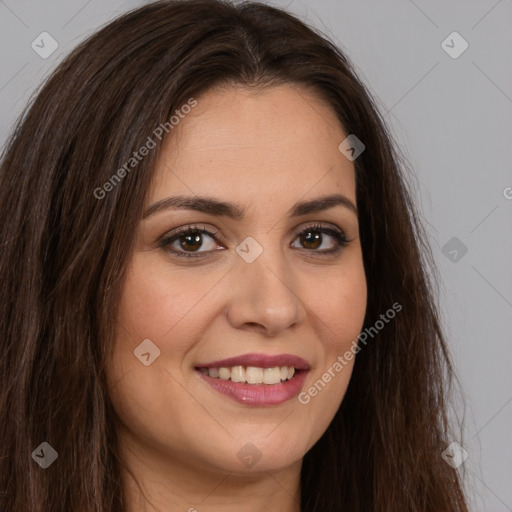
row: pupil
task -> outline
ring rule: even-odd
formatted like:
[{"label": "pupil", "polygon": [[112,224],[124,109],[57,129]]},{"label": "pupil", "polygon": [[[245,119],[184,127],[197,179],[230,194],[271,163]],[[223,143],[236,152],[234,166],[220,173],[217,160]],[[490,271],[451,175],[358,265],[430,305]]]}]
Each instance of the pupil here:
[{"label": "pupil", "polygon": [[197,234],[195,235],[185,235],[184,240],[185,238],[185,244],[183,244],[182,243],[182,248],[186,249],[187,248],[183,245],[187,244],[192,245],[195,243],[198,246],[194,247],[188,247],[194,250],[195,250],[199,248],[201,244],[201,235]]},{"label": "pupil", "polygon": [[[321,241],[322,235],[317,232],[308,231],[305,235],[302,235],[303,244],[308,248],[313,249],[317,248],[321,245]],[[181,244],[182,248],[186,249],[185,245],[189,245],[189,248],[195,251],[200,248],[201,244],[201,237],[200,233],[195,235],[186,235],[183,237],[185,242]]]},{"label": "pupil", "polygon": [[[313,245],[313,247],[306,247],[309,248],[316,248],[320,245],[321,245],[321,234],[317,232],[316,234],[311,234],[315,232],[309,232],[302,238],[305,240],[304,244],[307,245]],[[316,242],[320,242],[320,244],[316,243]]]}]

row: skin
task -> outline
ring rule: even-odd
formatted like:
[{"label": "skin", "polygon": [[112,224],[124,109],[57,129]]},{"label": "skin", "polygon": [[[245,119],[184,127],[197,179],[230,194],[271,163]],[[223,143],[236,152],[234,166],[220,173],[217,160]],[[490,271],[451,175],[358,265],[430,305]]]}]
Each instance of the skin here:
[{"label": "skin", "polygon": [[[300,512],[300,473],[303,455],[316,443],[331,422],[346,392],[354,363],[353,359],[306,405],[296,398],[277,406],[257,407],[240,404],[212,389],[193,368],[199,364],[253,352],[269,354],[296,354],[311,365],[303,390],[315,383],[348,350],[362,328],[368,297],[356,214],[343,205],[294,218],[286,214],[294,203],[334,193],[344,194],[356,205],[354,165],[337,148],[346,135],[332,110],[308,89],[283,84],[255,91],[242,88],[213,89],[199,97],[197,106],[176,127],[162,148],[148,205],[173,195],[204,195],[239,204],[247,210],[242,221],[176,208],[155,213],[140,222],[136,247],[132,254],[120,304],[117,337],[109,373],[112,400],[117,416],[120,454],[141,485],[143,496],[127,472],[122,475],[129,510],[252,512],[274,510]],[[171,246],[178,252],[202,252],[203,257],[186,259],[159,247],[158,240],[179,228],[197,224],[218,235],[202,235],[202,245],[177,239]],[[320,252],[337,246],[335,238],[320,231],[322,242],[308,244],[299,233],[315,223],[343,230],[349,242],[338,254],[324,255]],[[160,356],[146,367],[132,353],[143,339],[150,339],[160,349]],[[263,247],[263,254],[249,264],[234,250],[249,235]],[[236,455],[250,441],[262,455],[256,464],[249,468]]]}]

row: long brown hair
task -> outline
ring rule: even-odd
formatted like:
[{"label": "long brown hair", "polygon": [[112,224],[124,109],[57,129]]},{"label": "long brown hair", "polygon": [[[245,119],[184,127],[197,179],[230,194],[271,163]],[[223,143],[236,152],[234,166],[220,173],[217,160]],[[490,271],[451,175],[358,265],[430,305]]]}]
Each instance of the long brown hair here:
[{"label": "long brown hair", "polygon": [[[11,512],[67,511],[121,512],[124,508],[113,411],[108,398],[105,371],[113,339],[121,285],[161,144],[99,199],[93,192],[104,186],[161,125],[188,100],[217,85],[265,86],[287,83],[311,88],[333,108],[346,134],[355,134],[367,147],[356,161],[356,191],[364,266],[369,287],[365,328],[369,328],[397,301],[402,311],[358,353],[349,386],[338,412],[324,435],[304,457],[301,477],[302,511],[401,512],[468,512],[461,477],[440,455],[451,440],[447,411],[454,374],[439,319],[434,261],[404,173],[407,166],[373,100],[345,55],[330,42],[285,11],[259,3],[234,4],[219,0],[168,1],[147,4],[114,20],[76,48],[52,74],[18,122],[2,156],[0,172],[0,410],[0,509]],[[43,471],[30,455],[44,441],[58,452],[58,461]]]}]

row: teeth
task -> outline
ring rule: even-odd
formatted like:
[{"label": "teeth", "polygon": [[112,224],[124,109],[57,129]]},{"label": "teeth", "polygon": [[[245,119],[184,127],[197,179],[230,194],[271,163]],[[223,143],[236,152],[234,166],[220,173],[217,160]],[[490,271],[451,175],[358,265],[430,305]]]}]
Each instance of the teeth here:
[{"label": "teeth", "polygon": [[246,374],[246,382],[250,384],[259,384],[263,383],[263,369],[261,368],[251,367],[247,367]]},{"label": "teeth", "polygon": [[295,375],[295,367],[286,367],[288,366],[268,368],[235,366],[230,368],[225,367],[215,368],[201,368],[200,371],[214,378],[219,378],[223,380],[230,380],[233,382],[238,382],[252,384],[261,384],[263,383],[268,385],[277,384],[282,381],[289,380]]},{"label": "teeth", "polygon": [[237,366],[232,368],[231,373],[231,380],[234,382],[245,382],[246,380],[246,373],[243,367],[241,366]]},{"label": "teeth", "polygon": [[220,369],[219,367],[219,377],[224,380],[226,380],[230,379],[231,373],[229,369],[221,367]]},{"label": "teeth", "polygon": [[275,384],[279,383],[281,379],[280,376],[280,369],[281,368],[278,367],[274,368],[266,368],[263,372],[263,382],[266,384]]}]

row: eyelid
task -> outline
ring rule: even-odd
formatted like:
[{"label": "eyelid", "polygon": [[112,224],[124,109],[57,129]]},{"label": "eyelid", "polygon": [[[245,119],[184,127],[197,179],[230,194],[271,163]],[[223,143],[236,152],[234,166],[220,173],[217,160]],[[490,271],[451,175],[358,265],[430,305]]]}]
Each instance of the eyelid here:
[{"label": "eyelid", "polygon": [[166,248],[169,246],[181,237],[191,233],[197,233],[205,234],[217,242],[219,240],[226,246],[226,239],[217,228],[210,229],[204,224],[191,224],[179,227],[178,227],[168,232],[158,239],[157,246],[167,252],[179,257],[182,256],[193,258],[202,256],[215,251],[199,251],[195,253],[193,252],[177,251]]},{"label": "eyelid", "polygon": [[[167,252],[179,257],[192,258],[197,258],[206,257],[217,250],[199,251],[194,252],[178,251],[166,248],[181,237],[191,233],[200,233],[205,234],[216,241],[220,241],[226,246],[226,240],[220,231],[215,228],[210,231],[205,224],[190,224],[176,228],[162,236],[158,241],[158,246]],[[327,250],[302,249],[302,250],[315,256],[326,256],[335,254],[341,251],[352,240],[347,238],[345,231],[334,224],[330,223],[322,224],[317,221],[313,221],[294,229],[295,236],[292,242],[300,235],[307,230],[316,231],[321,231],[336,239],[336,248]]]}]

